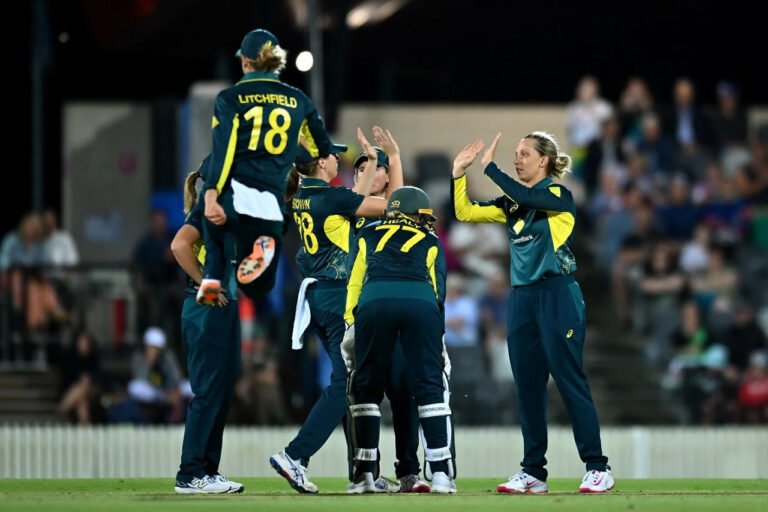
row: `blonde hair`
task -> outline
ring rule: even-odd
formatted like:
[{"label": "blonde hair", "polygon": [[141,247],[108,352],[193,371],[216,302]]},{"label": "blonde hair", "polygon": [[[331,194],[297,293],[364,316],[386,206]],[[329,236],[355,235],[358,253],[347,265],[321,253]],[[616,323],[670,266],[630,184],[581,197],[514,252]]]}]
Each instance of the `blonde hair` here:
[{"label": "blonde hair", "polygon": [[272,72],[278,74],[286,67],[287,59],[287,52],[279,46],[268,44],[264,44],[255,59],[251,59],[247,57],[243,56],[253,70],[257,71]]},{"label": "blonde hair", "polygon": [[523,139],[531,139],[535,141],[534,149],[540,154],[548,157],[547,174],[556,178],[561,178],[566,172],[570,172],[572,160],[569,155],[561,151],[558,143],[552,134],[542,131],[535,131],[526,135]]},{"label": "blonde hair", "polygon": [[193,209],[197,201],[196,181],[201,175],[199,171],[192,171],[186,177],[184,189],[184,213],[187,214]]}]

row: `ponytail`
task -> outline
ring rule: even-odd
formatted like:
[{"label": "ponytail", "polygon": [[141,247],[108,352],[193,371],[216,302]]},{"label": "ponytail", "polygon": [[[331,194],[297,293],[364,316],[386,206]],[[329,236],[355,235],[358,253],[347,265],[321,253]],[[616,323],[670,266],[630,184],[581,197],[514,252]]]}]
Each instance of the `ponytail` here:
[{"label": "ponytail", "polygon": [[295,165],[294,165],[289,173],[284,201],[290,204],[298,189],[300,181],[300,176],[298,171]]},{"label": "ponytail", "polygon": [[185,181],[184,192],[184,213],[187,214],[193,209],[197,201],[196,181],[201,175],[199,171],[194,171],[189,173]]}]

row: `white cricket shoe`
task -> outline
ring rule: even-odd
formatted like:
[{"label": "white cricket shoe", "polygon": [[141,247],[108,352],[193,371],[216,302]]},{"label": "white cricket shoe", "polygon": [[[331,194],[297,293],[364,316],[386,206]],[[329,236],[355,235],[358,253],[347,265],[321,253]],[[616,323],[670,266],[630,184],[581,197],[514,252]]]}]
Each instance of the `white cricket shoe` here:
[{"label": "white cricket shoe", "polygon": [[454,480],[449,477],[446,473],[442,472],[435,472],[432,476],[432,483],[430,493],[456,493],[457,489]]},{"label": "white cricket shoe", "polygon": [[386,493],[396,493],[400,491],[401,487],[399,482],[381,476],[376,479],[374,483],[376,488],[377,488],[377,492]]},{"label": "white cricket shoe", "polygon": [[579,493],[605,493],[611,490],[616,486],[613,478],[612,478],[610,470],[603,471],[591,470],[586,473],[579,487]]},{"label": "white cricket shoe", "polygon": [[297,462],[290,458],[284,450],[270,457],[269,462],[278,474],[285,478],[292,488],[301,493],[317,493],[318,489],[316,485],[308,480],[307,469]]},{"label": "white cricket shoe", "polygon": [[228,483],[224,483],[207,475],[201,478],[193,478],[189,483],[176,482],[174,489],[176,493],[183,494],[224,494],[230,492],[231,487]]},{"label": "white cricket shoe", "polygon": [[377,490],[372,472],[364,472],[357,477],[355,481],[349,483],[347,489],[347,493],[354,494],[371,493],[384,492]]},{"label": "white cricket shoe", "polygon": [[546,483],[528,474],[524,471],[520,471],[514,475],[506,482],[497,486],[497,492],[501,493],[522,494],[541,494],[548,493],[548,487]]},{"label": "white cricket shoe", "polygon": [[228,493],[242,493],[244,490],[244,484],[230,480],[223,475],[217,473],[216,475],[212,475],[211,479],[212,478],[218,482],[226,484],[230,486]]},{"label": "white cricket shoe", "polygon": [[426,493],[430,492],[430,485],[419,477],[418,475],[412,474],[400,478],[400,493]]}]

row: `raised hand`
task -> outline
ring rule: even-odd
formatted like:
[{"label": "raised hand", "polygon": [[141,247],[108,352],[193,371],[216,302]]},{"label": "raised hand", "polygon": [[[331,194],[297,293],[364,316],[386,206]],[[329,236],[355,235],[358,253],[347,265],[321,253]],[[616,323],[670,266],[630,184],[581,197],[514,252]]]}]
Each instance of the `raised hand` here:
[{"label": "raised hand", "polygon": [[454,159],[452,175],[456,178],[463,176],[466,172],[466,170],[475,160],[477,156],[484,146],[483,140],[477,140],[467,145]]},{"label": "raised hand", "polygon": [[374,139],[377,145],[391,158],[399,155],[400,150],[398,145],[392,136],[389,130],[385,130],[378,126],[374,126],[373,129]]},{"label": "raised hand", "polygon": [[[363,150],[366,154],[368,158],[369,162],[377,163],[377,157],[376,152],[365,136],[362,130],[358,126],[357,131],[357,138]],[[375,169],[376,166],[372,167]]]},{"label": "raised hand", "polygon": [[486,151],[483,156],[481,160],[483,167],[487,166],[490,162],[494,161],[495,153],[502,134],[501,132],[498,132],[496,136],[490,146]]}]

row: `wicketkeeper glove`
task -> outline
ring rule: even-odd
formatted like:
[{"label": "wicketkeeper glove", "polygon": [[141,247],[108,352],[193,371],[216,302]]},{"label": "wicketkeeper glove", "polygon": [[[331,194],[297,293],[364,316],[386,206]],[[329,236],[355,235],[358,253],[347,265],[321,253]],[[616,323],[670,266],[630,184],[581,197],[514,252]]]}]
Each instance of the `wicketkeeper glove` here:
[{"label": "wicketkeeper glove", "polygon": [[346,324],[346,330],[340,347],[342,356],[347,370],[349,372],[353,371],[355,367],[354,355],[355,337],[355,331],[354,324]]}]

